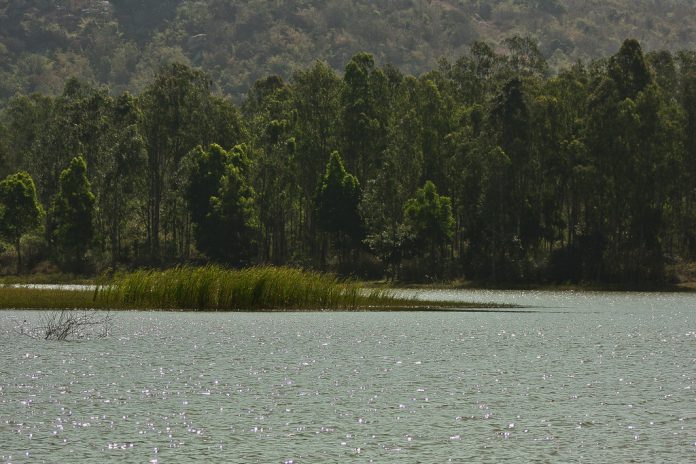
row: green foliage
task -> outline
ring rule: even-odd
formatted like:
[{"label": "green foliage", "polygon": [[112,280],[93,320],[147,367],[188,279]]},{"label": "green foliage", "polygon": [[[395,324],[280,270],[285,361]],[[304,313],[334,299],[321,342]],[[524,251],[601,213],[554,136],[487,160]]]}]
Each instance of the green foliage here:
[{"label": "green foliage", "polygon": [[[362,194],[360,186],[356,177],[347,172],[339,153],[333,152],[326,166],[326,170],[318,189],[316,202],[318,222],[321,229],[332,235],[337,242],[341,242],[344,237],[356,243],[362,239],[362,223],[358,208]],[[349,246],[344,244],[344,248]]]},{"label": "green foliage", "polygon": [[429,253],[429,263],[434,266],[433,273],[441,272],[443,265],[442,258],[443,252],[452,237],[454,230],[454,221],[452,210],[451,199],[446,196],[438,195],[436,185],[427,180],[423,187],[417,190],[414,198],[409,199],[404,206],[405,225],[413,234],[415,238],[416,254],[422,255]]},{"label": "green foliage", "polygon": [[228,262],[236,265],[248,263],[254,256],[254,237],[256,226],[255,192],[248,184],[246,178],[250,161],[243,147],[237,147],[231,152],[227,152],[218,145],[214,144],[206,151],[199,147],[189,155],[191,164],[186,191],[186,197],[190,213],[195,226],[195,235],[198,248],[214,260]]},{"label": "green foliage", "polygon": [[636,40],[626,40],[622,45],[618,53],[612,57],[609,63],[608,72],[609,76],[613,79],[617,86],[620,98],[624,99],[627,98],[635,99],[638,94],[653,80],[643,55],[641,47]]},{"label": "green foliage", "polygon": [[[197,145],[206,146],[215,143],[225,146],[233,146],[239,143],[242,132],[236,111],[227,100],[214,97],[211,92],[211,84],[207,75],[200,70],[178,63],[161,66],[154,79],[139,98],[143,114],[143,135],[148,157],[146,166],[148,195],[147,216],[148,233],[147,242],[151,262],[157,262],[162,259],[161,234],[163,226],[176,231],[177,235],[187,235],[186,220],[178,213],[186,209],[181,203],[182,192],[176,187],[184,184],[183,180],[178,178],[181,172],[181,162],[185,155]],[[177,252],[180,256],[186,256],[188,251],[180,242]]]},{"label": "green foliage", "polygon": [[[696,257],[696,53],[644,52],[636,40],[627,40],[617,53],[601,60],[579,62],[555,74],[548,67],[543,38],[532,39],[517,30],[499,45],[475,42],[456,61],[438,60],[437,67],[416,78],[391,65],[382,66],[380,54],[346,52],[342,61],[315,62],[308,68],[296,69],[287,81],[284,66],[254,83],[239,110],[229,98],[219,95],[213,80],[223,65],[208,73],[185,64],[166,64],[151,76],[142,66],[137,83],[143,90],[138,97],[71,78],[58,96],[14,96],[0,115],[0,154],[5,172],[27,171],[35,179],[43,203],[67,204],[59,174],[75,153],[83,153],[91,169],[84,180],[72,182],[95,194],[91,221],[84,221],[90,260],[100,271],[111,266],[172,265],[198,260],[226,265],[287,264],[306,267],[325,267],[347,273],[378,276],[382,270],[392,278],[445,275],[497,281],[596,280],[601,282],[646,283],[667,280],[665,263]],[[192,20],[174,34],[166,23],[155,36],[160,46],[190,33],[234,9],[235,21],[249,34],[281,17],[268,14],[267,4],[254,3],[259,14],[236,18],[246,10],[228,2],[215,2],[209,11],[182,0],[178,17]],[[489,9],[491,23],[504,23],[509,14],[524,14],[524,2],[497,2]],[[536,14],[564,20],[578,5],[565,5],[565,13],[554,2],[531,2]],[[166,54],[190,62],[183,49],[150,47],[145,54],[154,63]],[[69,246],[60,243],[57,221],[48,221],[48,236],[60,250],[55,256],[65,265]],[[349,3],[327,2],[331,22],[344,25],[352,13],[342,5]],[[404,10],[420,8],[421,17],[444,2],[404,4]],[[198,32],[190,47],[201,50],[201,63],[210,57]],[[100,43],[108,46],[109,26],[99,32]],[[274,8],[285,12],[293,2],[276,2]],[[307,15],[320,17],[323,6],[317,4]],[[33,248],[36,259],[47,259],[46,252]],[[345,64],[343,77],[333,69]],[[79,234],[62,233],[61,241]]]},{"label": "green foliage", "polygon": [[50,212],[51,230],[52,238],[60,261],[69,271],[82,272],[86,271],[86,254],[90,247],[93,239],[93,221],[95,198],[91,190],[91,185],[87,178],[87,165],[83,157],[79,156],[72,159],[69,166],[61,173],[59,191],[55,198]]},{"label": "green foliage", "polygon": [[113,270],[122,259],[127,258],[125,245],[131,233],[128,228],[130,219],[140,211],[144,203],[139,193],[147,188],[145,173],[147,158],[145,143],[140,128],[143,116],[135,98],[126,92],[114,100],[107,113],[108,129],[102,155],[97,161],[97,165],[92,176],[96,199],[95,208],[95,222],[98,228],[96,232],[97,240],[102,248],[107,248],[110,255],[110,265]]},{"label": "green foliage", "polygon": [[21,272],[22,263],[21,254],[21,237],[38,228],[44,213],[42,207],[38,201],[34,183],[30,175],[23,171],[9,176],[0,182],[0,238],[10,243],[15,247],[17,255],[17,274]]}]

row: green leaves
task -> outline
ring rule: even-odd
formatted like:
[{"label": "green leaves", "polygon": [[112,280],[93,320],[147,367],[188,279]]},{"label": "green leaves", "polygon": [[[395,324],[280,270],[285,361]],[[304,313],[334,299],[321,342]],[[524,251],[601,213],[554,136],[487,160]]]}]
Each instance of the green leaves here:
[{"label": "green leaves", "polygon": [[195,227],[194,232],[198,248],[210,258],[217,261],[225,261],[236,265],[248,263],[255,253],[254,234],[258,224],[255,201],[255,192],[248,183],[247,176],[250,161],[243,146],[236,147],[231,153],[214,143],[208,150],[198,147],[187,156],[189,166],[187,175],[186,198],[190,214]]},{"label": "green leaves", "polygon": [[14,246],[17,254],[17,275],[21,272],[22,265],[21,242],[22,236],[38,228],[44,215],[43,209],[38,200],[34,183],[30,175],[24,171],[9,176],[0,182],[0,238],[8,241]]},{"label": "green leaves", "polygon": [[9,176],[0,182],[0,236],[14,245],[24,234],[35,229],[39,226],[44,213],[42,208],[38,201],[34,183],[30,175],[23,171]]},{"label": "green leaves", "polygon": [[648,84],[652,82],[652,77],[643,55],[641,47],[637,40],[629,39],[623,43],[619,52],[610,59],[608,70],[609,75],[616,83],[618,87],[621,99],[629,98],[634,99]]},{"label": "green leaves", "polygon": [[86,253],[92,242],[94,229],[92,224],[95,200],[90,183],[87,178],[87,165],[83,157],[79,156],[72,159],[68,168],[63,171],[60,176],[59,191],[55,198],[51,209],[52,237],[59,255],[59,259],[68,270],[79,272],[84,272],[86,263]]},{"label": "green leaves", "polygon": [[317,213],[320,227],[326,232],[333,234],[343,233],[355,240],[359,240],[362,232],[362,223],[358,211],[358,205],[360,201],[362,192],[357,178],[346,171],[342,158],[338,152],[332,152],[317,193]]},{"label": "green leaves", "polygon": [[426,181],[425,185],[416,191],[415,197],[408,200],[404,207],[405,224],[414,232],[418,242],[425,246],[444,246],[452,236],[454,228],[454,219],[452,213],[451,198],[439,195],[436,186],[430,181]]},{"label": "green leaves", "polygon": [[415,255],[424,260],[421,264],[421,271],[432,277],[438,276],[443,271],[444,265],[443,257],[453,235],[455,222],[453,217],[451,201],[449,197],[438,195],[436,186],[430,181],[426,181],[425,185],[416,191],[415,197],[408,200],[404,207],[404,223],[406,228],[412,235],[414,239],[410,243],[412,247],[410,251]]}]

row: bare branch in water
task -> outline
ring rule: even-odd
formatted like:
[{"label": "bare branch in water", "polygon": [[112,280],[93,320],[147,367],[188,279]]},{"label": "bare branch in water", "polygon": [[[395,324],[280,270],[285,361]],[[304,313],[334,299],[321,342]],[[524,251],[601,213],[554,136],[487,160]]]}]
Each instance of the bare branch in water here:
[{"label": "bare branch in water", "polygon": [[111,316],[110,312],[101,312],[93,310],[61,310],[63,311],[49,313],[43,316],[40,321],[40,326],[26,328],[25,321],[16,330],[21,334],[32,338],[59,341],[82,339],[104,338],[109,335],[111,324]]}]

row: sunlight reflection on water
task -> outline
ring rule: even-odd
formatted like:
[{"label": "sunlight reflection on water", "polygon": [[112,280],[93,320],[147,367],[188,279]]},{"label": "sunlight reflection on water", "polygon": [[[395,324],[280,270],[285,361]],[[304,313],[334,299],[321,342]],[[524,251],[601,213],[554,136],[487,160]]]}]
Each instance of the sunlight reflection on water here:
[{"label": "sunlight reflection on water", "polygon": [[421,291],[421,298],[511,303],[539,307],[539,313],[295,313],[267,314],[118,312],[111,338],[73,343],[38,342],[14,333],[13,321],[38,319],[40,312],[0,311],[0,461],[5,462],[41,461],[62,462],[117,460],[161,462],[326,462],[347,460],[360,462],[533,461],[605,461],[686,462],[696,459],[696,343],[696,297],[686,294],[457,291]]}]

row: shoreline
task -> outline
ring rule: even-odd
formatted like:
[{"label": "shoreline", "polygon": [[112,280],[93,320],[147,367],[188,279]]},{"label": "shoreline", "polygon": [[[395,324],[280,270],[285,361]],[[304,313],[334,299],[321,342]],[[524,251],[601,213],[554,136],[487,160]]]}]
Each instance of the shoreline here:
[{"label": "shoreline", "polygon": [[164,305],[160,307],[119,302],[98,297],[98,288],[87,289],[41,288],[0,284],[0,310],[90,310],[135,311],[192,312],[233,312],[256,313],[309,312],[442,312],[491,311],[530,312],[525,306],[493,303],[424,301],[395,297],[390,301],[386,301],[382,304],[359,303],[352,307],[345,306],[327,307],[308,305],[304,307],[291,306],[287,307],[263,307],[243,309],[217,309],[204,306],[197,308]]},{"label": "shoreline", "polygon": [[[416,290],[467,290],[554,291],[620,292],[652,292],[656,293],[675,292],[696,292],[696,280],[687,280],[677,283],[648,285],[597,283],[592,282],[578,283],[513,283],[463,280],[459,279],[434,282],[392,282],[385,280],[358,280],[354,282],[367,289],[378,289],[397,290],[401,289]],[[84,286],[93,291],[105,278],[97,276],[75,276],[60,274],[28,274],[18,276],[8,275],[0,277],[0,288],[5,287],[30,288],[36,286],[58,289],[69,289],[78,290]]]},{"label": "shoreline", "polygon": [[673,292],[696,292],[696,281],[688,280],[677,283],[669,283],[649,285],[641,284],[618,284],[589,282],[577,283],[554,283],[532,282],[521,283],[476,281],[455,279],[428,283],[416,282],[391,282],[384,280],[359,282],[367,288],[388,289],[457,290],[539,291],[575,291],[598,292],[652,292],[656,293]]}]

